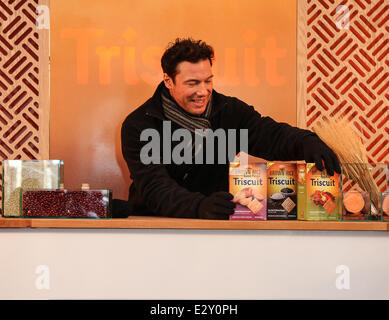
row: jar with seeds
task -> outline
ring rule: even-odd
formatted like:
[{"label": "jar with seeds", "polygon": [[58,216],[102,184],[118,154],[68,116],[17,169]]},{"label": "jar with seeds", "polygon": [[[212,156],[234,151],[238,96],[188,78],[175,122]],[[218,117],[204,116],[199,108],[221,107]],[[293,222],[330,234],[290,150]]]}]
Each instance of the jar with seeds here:
[{"label": "jar with seeds", "polygon": [[28,218],[82,218],[105,219],[111,217],[111,212],[112,190],[68,190],[64,189],[60,190],[35,190],[21,189],[20,195],[21,197],[21,216]]},{"label": "jar with seeds", "polygon": [[21,188],[30,189],[59,189],[61,183],[63,183],[63,161],[59,160],[2,160],[2,213],[3,217],[20,217],[20,192]]}]

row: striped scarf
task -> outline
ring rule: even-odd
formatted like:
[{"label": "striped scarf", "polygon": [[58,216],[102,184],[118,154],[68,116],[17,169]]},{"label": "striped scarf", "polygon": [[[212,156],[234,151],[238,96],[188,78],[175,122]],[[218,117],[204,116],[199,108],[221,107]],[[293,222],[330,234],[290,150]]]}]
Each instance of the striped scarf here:
[{"label": "striped scarf", "polygon": [[180,107],[174,100],[171,96],[167,88],[162,89],[162,105],[165,116],[170,120],[176,123],[182,127],[187,129],[194,133],[196,129],[203,129],[203,130],[212,128],[209,119],[211,113],[212,105],[212,96],[208,103],[206,109],[203,114],[198,116],[190,114]]}]

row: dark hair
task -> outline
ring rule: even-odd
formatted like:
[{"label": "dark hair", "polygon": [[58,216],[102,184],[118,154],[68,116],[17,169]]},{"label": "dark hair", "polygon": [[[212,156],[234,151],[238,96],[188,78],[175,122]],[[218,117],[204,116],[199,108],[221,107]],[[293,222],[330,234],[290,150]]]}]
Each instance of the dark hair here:
[{"label": "dark hair", "polygon": [[193,63],[195,63],[199,61],[208,59],[212,67],[212,61],[214,58],[214,51],[212,47],[208,45],[203,41],[199,40],[194,40],[191,38],[183,39],[177,38],[174,43],[169,43],[168,47],[162,56],[161,63],[164,74],[165,73],[174,80],[177,73],[177,66],[180,62],[187,61]]}]

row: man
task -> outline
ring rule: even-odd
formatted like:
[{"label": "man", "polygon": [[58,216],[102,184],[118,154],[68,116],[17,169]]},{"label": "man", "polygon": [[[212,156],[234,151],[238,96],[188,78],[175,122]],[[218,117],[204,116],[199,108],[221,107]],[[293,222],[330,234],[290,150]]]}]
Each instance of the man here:
[{"label": "man", "polygon": [[[313,132],[296,128],[284,123],[278,123],[268,117],[263,117],[252,107],[236,98],[225,96],[213,90],[212,62],[214,57],[214,50],[204,42],[190,39],[177,39],[165,52],[161,61],[164,76],[153,96],[146,102],[127,117],[122,126],[122,151],[133,180],[130,191],[126,215],[148,215],[172,217],[213,219],[228,219],[235,206],[231,201],[233,197],[228,191],[228,162],[222,162],[219,158],[212,163],[199,164],[195,161],[186,163],[163,162],[165,153],[172,153],[159,141],[155,147],[162,153],[153,156],[156,161],[150,163],[144,160],[148,143],[143,137],[147,129],[158,133],[161,137],[161,141],[168,135],[166,124],[172,131],[186,129],[195,142],[197,133],[207,130],[234,130],[240,132],[244,129],[248,132],[247,142],[248,154],[271,161],[303,160],[315,162],[319,170],[324,170],[323,161],[328,173],[333,176],[334,171],[340,173],[339,163],[335,154]],[[201,152],[205,156],[214,150],[199,150],[193,142],[190,147],[193,160]],[[179,141],[172,141],[172,146],[177,145]],[[237,142],[242,137],[238,132]],[[214,149],[219,151],[217,143]]]}]

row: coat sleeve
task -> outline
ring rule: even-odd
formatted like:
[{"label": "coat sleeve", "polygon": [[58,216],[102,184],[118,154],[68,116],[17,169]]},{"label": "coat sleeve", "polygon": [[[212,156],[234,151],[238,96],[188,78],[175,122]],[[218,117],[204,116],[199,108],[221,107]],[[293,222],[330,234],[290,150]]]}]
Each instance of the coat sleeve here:
[{"label": "coat sleeve", "polygon": [[186,218],[198,218],[197,213],[197,209],[200,203],[206,196],[198,192],[191,192],[178,184],[175,180],[170,177],[166,167],[161,160],[161,164],[143,164],[140,158],[142,147],[148,143],[140,141],[141,130],[126,120],[122,126],[121,134],[122,142],[122,152],[127,164],[136,189],[149,210],[159,216]]},{"label": "coat sleeve", "polygon": [[304,139],[309,136],[316,136],[315,132],[294,127],[286,123],[277,122],[268,116],[264,117],[252,107],[239,100],[237,102],[242,114],[240,128],[248,129],[248,154],[271,161],[285,161],[304,160],[304,155],[303,151],[304,145]]}]

